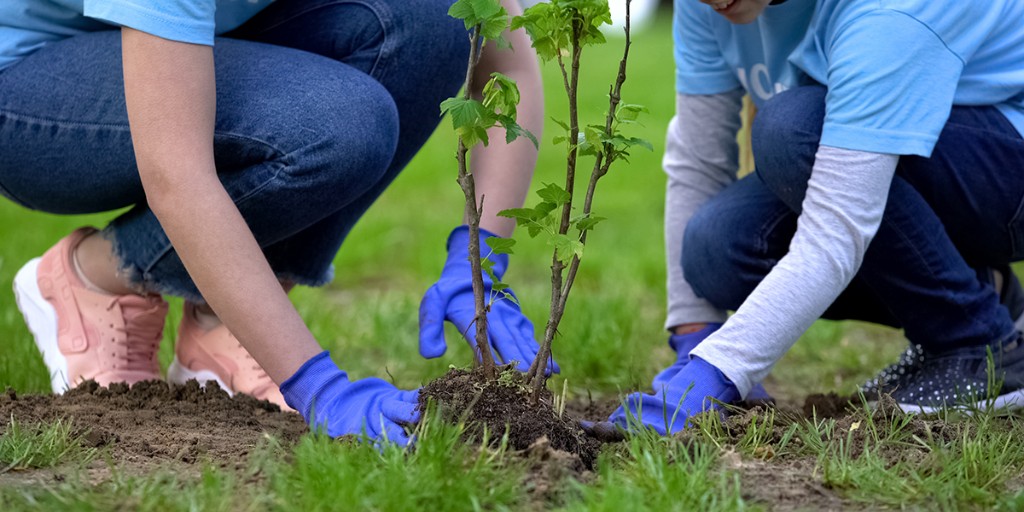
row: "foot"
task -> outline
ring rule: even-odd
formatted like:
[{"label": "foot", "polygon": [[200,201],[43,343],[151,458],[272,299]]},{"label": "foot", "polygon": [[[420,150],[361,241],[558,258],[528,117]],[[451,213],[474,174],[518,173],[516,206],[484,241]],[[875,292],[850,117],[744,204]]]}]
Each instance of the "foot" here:
[{"label": "foot", "polygon": [[[919,344],[911,343],[896,362],[881,370],[877,375],[860,386],[859,391],[866,397],[870,399],[881,393],[890,394],[895,390],[896,384],[910,378],[919,371],[924,361],[924,348]],[[1000,293],[1000,303],[1009,310],[1011,317],[1015,319],[1016,330],[1024,332],[1024,289],[1009,265],[1001,268],[989,270],[989,279],[993,285]]]},{"label": "foot", "polygon": [[53,391],[59,394],[90,379],[104,386],[117,382],[133,383],[161,378],[157,356],[168,306],[158,295],[114,295],[87,287],[78,274],[74,260],[74,250],[83,239],[96,231],[90,228],[82,228],[65,237],[41,257],[32,260],[19,270],[14,281],[16,300],[48,368]]},{"label": "foot", "polygon": [[971,410],[991,407],[995,409],[1016,409],[1024,407],[1024,337],[1019,333],[1009,341],[991,346],[965,347],[942,352],[921,351],[919,369],[896,380],[891,395],[905,412],[931,413],[944,408],[957,407]]},{"label": "foot", "polygon": [[242,393],[277,404],[285,411],[293,411],[285,402],[277,385],[222,323],[218,321],[206,326],[199,321],[195,305],[186,302],[178,332],[175,358],[168,370],[168,381],[179,384],[194,379],[204,384],[211,380],[216,381],[220,387],[230,394]]}]

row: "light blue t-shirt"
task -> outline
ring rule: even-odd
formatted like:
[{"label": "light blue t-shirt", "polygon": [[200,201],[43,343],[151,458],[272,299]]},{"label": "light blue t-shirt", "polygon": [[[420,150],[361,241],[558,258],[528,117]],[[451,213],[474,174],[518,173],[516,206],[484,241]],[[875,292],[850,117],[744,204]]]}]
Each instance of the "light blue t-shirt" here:
[{"label": "light blue t-shirt", "polygon": [[[1024,0],[1002,0],[939,2],[932,0],[816,0],[813,13],[806,11],[806,0],[792,0],[780,5],[767,7],[764,14],[751,25],[734,25],[698,0],[676,0],[677,90],[685,94],[714,94],[743,85],[757,103],[765,101],[766,83],[778,90],[797,85],[808,77],[829,87],[822,144],[839,148],[880,153],[930,155],[953,105],[994,105],[1024,135]],[[792,46],[793,31],[799,29],[799,16],[811,16],[799,42]],[[794,10],[794,18],[776,22],[774,16],[788,6]],[[744,84],[756,73],[758,80]]]},{"label": "light blue t-shirt", "polygon": [[816,0],[790,0],[783,4],[767,7],[762,15],[752,23],[744,25],[733,24],[717,13],[709,6],[696,0],[674,0],[674,31],[677,93],[704,95],[731,91],[742,87],[749,93],[755,104],[759,105],[783,90],[806,83],[806,76],[786,59],[802,40],[814,11]]},{"label": "light blue t-shirt", "polygon": [[126,26],[171,40],[212,46],[215,35],[233,30],[252,17],[274,0],[0,0],[0,69],[7,67],[49,43],[83,33]]},{"label": "light blue t-shirt", "polygon": [[997,106],[1020,133],[1024,133],[1024,0],[1000,0],[939,2],[932,0],[820,0],[811,27],[791,61],[816,80],[829,86],[822,144],[846,149],[896,154],[930,155],[953,105],[973,106],[988,105]]}]

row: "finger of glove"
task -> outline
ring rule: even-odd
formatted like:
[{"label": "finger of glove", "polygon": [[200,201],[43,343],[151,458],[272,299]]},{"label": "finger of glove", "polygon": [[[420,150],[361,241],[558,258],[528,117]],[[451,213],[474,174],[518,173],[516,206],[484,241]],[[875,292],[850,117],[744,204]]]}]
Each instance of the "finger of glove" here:
[{"label": "finger of glove", "polygon": [[[476,314],[471,302],[468,307],[451,307],[447,313],[447,319],[454,325],[465,340],[473,350],[479,361],[479,352],[477,348],[476,336],[477,328],[475,321]],[[489,322],[488,327],[488,334],[490,339],[490,324]]]},{"label": "finger of glove", "polygon": [[528,366],[532,359],[528,359],[526,354],[522,353],[519,345],[518,334],[515,330],[511,329],[506,322],[506,318],[495,314],[492,310],[492,314],[488,315],[489,322],[488,329],[489,341],[492,348],[495,361],[501,364],[506,364],[516,360],[518,367],[522,367],[524,363]]},{"label": "finger of glove", "polygon": [[621,441],[625,439],[625,431],[613,423],[606,421],[597,422],[582,420],[579,423],[586,434],[602,442],[608,443]]},{"label": "finger of glove", "polygon": [[[519,333],[521,348],[530,363],[537,357],[540,347],[536,340],[534,326],[532,322],[523,315],[520,319],[517,329]],[[553,373],[560,373],[560,369],[551,356],[549,359],[546,369],[546,374],[549,375]]]},{"label": "finger of glove", "polygon": [[[532,332],[532,325],[517,307],[505,302],[499,302],[493,306],[492,311],[489,317],[490,323],[491,344],[496,347],[505,363],[517,360],[517,370],[526,371],[534,360],[539,349]],[[530,325],[530,329],[525,329],[523,324]]]},{"label": "finger of glove", "polygon": [[409,445],[411,441],[410,435],[403,426],[392,422],[386,422],[384,426],[384,431],[387,438],[390,441],[401,447],[405,447]]},{"label": "finger of glove", "polygon": [[402,400],[392,399],[386,399],[381,404],[381,412],[386,419],[397,424],[412,424],[418,422],[420,418],[420,412],[416,403]]},{"label": "finger of glove", "polygon": [[434,358],[442,356],[446,351],[447,347],[444,334],[444,323],[446,316],[447,302],[435,284],[425,294],[421,302],[419,310],[419,352],[425,358]]},{"label": "finger of glove", "polygon": [[[645,427],[652,428],[662,435],[666,434],[666,422],[673,423],[672,413],[666,410],[665,401],[652,395],[637,392],[627,396],[622,403],[610,416],[608,422],[628,431],[641,430]],[[686,419],[684,414],[683,422]]]}]

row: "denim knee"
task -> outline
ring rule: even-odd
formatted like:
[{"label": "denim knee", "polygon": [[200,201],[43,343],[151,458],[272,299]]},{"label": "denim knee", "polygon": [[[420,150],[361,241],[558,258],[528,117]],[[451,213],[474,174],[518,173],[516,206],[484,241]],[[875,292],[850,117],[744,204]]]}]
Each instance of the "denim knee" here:
[{"label": "denim knee", "polygon": [[757,172],[769,189],[795,211],[799,211],[806,189],[820,141],[825,109],[826,88],[820,84],[794,88],[778,94],[759,108],[751,129],[752,146]]},{"label": "denim knee", "polygon": [[277,179],[312,190],[316,197],[332,196],[345,203],[355,199],[378,182],[390,166],[397,145],[399,124],[398,113],[391,95],[377,82],[364,75],[355,79],[350,74],[339,78],[332,84],[330,74],[325,74],[315,90],[302,94],[298,104],[291,107],[294,114],[312,117],[304,125],[301,133],[281,134],[292,139],[286,143],[293,148],[279,159],[283,165]]}]

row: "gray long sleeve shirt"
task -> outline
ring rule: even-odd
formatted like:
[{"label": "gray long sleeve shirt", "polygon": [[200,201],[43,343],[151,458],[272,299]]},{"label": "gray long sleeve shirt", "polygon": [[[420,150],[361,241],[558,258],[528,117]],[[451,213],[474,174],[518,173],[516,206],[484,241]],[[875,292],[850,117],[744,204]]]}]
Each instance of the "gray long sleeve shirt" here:
[{"label": "gray long sleeve shirt", "polygon": [[[851,281],[879,224],[899,156],[820,146],[818,151],[798,224],[789,251],[723,326],[691,352],[719,368],[736,386],[742,396],[746,396],[752,386],[762,380],[809,326],[819,317]],[[668,327],[684,323],[723,321],[727,313],[696,296],[681,274],[682,237],[687,222],[700,206],[736,179],[738,151],[735,136],[740,124],[741,89],[727,93],[711,95],[678,95],[677,114],[670,123],[663,164],[668,177],[665,230],[668,264]]]}]

